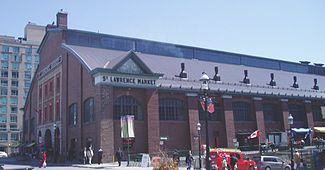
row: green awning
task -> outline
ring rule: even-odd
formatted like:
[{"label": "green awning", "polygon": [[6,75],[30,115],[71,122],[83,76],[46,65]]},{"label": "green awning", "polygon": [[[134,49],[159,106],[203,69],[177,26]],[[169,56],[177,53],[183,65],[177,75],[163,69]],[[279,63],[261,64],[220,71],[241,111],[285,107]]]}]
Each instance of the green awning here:
[{"label": "green awning", "polygon": [[314,127],[314,131],[316,132],[325,133],[325,127]]},{"label": "green awning", "polygon": [[35,145],[35,143],[33,142],[28,144],[24,147],[31,147]]}]

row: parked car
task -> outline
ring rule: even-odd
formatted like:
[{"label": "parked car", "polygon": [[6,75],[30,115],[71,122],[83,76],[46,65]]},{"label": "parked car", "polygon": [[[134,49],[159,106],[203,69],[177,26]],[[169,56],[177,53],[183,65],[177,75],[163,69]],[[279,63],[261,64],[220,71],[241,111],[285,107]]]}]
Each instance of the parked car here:
[{"label": "parked car", "polygon": [[253,157],[253,159],[256,163],[258,168],[258,170],[291,170],[291,168],[289,164],[284,161],[280,158],[276,156],[257,156]]},{"label": "parked car", "polygon": [[222,148],[217,148],[215,149],[211,149],[210,151],[210,155],[213,169],[217,170],[221,170],[222,168],[222,160],[224,156],[227,160],[228,168],[229,170],[231,167],[230,162],[230,158],[231,154],[235,154],[238,159],[237,166],[237,170],[257,170],[257,168],[256,163],[252,160],[250,159],[238,149]]},{"label": "parked car", "polygon": [[2,151],[0,151],[0,158],[8,157],[8,154],[6,152]]}]

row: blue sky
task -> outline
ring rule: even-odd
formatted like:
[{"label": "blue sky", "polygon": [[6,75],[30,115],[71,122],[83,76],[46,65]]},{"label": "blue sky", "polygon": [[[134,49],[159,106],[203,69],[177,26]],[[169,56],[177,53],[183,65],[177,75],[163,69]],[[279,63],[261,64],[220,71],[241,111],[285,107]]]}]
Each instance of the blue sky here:
[{"label": "blue sky", "polygon": [[41,25],[46,25],[56,20],[55,14],[61,9],[68,12],[68,28],[95,32],[153,40],[212,49],[258,56],[296,62],[303,60],[311,61],[313,63],[325,63],[325,1],[321,0],[308,1],[304,0],[299,1],[293,0],[274,0],[270,1],[252,0],[238,1],[226,0],[222,1],[216,0],[201,1],[189,0],[163,0],[159,1],[147,0],[90,0],[86,1],[70,0],[7,0],[1,2],[0,11],[0,35],[23,36],[23,28],[29,21]]}]

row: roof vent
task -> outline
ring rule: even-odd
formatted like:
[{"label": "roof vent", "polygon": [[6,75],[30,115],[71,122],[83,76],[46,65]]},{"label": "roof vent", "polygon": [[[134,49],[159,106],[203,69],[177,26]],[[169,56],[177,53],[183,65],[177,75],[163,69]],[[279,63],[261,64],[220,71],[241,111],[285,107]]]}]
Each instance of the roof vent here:
[{"label": "roof vent", "polygon": [[324,64],[320,63],[314,63],[314,65],[319,67],[323,67]]},{"label": "roof vent", "polygon": [[250,84],[250,79],[248,77],[248,71],[246,70],[244,70],[244,76],[245,76],[242,82],[242,83],[249,84]]},{"label": "roof vent", "polygon": [[301,64],[305,65],[309,65],[311,63],[308,61],[300,61]]},{"label": "roof vent", "polygon": [[183,63],[181,63],[181,71],[179,75],[175,75],[175,77],[179,77],[183,79],[186,79],[187,78],[187,74],[185,70],[185,64]]},{"label": "roof vent", "polygon": [[274,73],[272,73],[270,74],[271,80],[269,84],[271,86],[276,86],[276,83],[274,79]]},{"label": "roof vent", "polygon": [[317,90],[319,90],[319,86],[317,84],[317,79],[315,77],[314,81],[314,85],[312,89]]},{"label": "roof vent", "polygon": [[299,88],[299,86],[297,82],[297,78],[298,77],[294,76],[293,77],[294,82],[292,86],[294,88]]},{"label": "roof vent", "polygon": [[215,66],[215,74],[213,78],[214,81],[221,81],[221,78],[219,74],[218,73],[218,68],[219,67]]}]

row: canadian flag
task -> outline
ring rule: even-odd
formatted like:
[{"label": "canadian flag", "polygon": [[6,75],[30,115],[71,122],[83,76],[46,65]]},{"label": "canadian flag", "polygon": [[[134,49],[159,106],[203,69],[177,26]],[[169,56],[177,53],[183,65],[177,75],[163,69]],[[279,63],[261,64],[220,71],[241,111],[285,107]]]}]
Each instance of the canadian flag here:
[{"label": "canadian flag", "polygon": [[254,131],[249,137],[248,135],[248,139],[252,139],[257,137],[257,138],[261,135],[259,130]]}]

